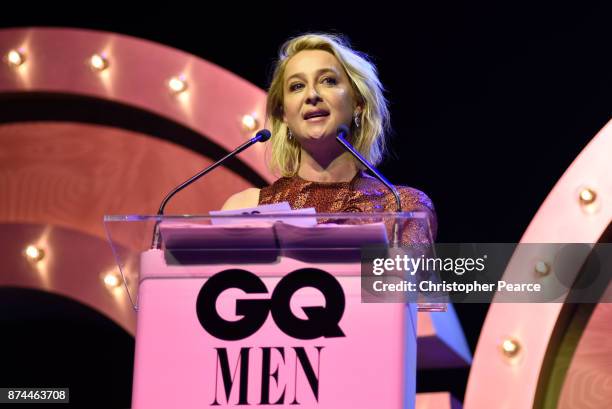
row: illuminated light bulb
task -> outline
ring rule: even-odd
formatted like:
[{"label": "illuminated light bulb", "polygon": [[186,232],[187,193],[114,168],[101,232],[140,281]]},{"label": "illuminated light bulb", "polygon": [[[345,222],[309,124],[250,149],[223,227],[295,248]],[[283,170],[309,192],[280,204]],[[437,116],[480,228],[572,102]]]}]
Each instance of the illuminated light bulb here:
[{"label": "illuminated light bulb", "polygon": [[182,93],[187,90],[188,86],[184,75],[181,75],[177,77],[172,77],[168,82],[168,86],[173,94],[178,94]]},{"label": "illuminated light bulb", "polygon": [[26,59],[26,56],[22,49],[16,50],[14,49],[9,51],[6,55],[5,59],[9,66],[16,68],[20,66],[25,63]]},{"label": "illuminated light bulb", "polygon": [[550,268],[549,264],[543,261],[538,261],[535,265],[534,269],[536,273],[542,276],[547,276],[550,272]]},{"label": "illuminated light bulb", "polygon": [[579,191],[578,195],[579,203],[583,211],[590,214],[594,213],[598,210],[600,206],[600,201],[597,192],[591,188],[587,187],[582,187]]},{"label": "illuminated light bulb", "polygon": [[504,339],[501,345],[501,350],[504,356],[508,358],[515,358],[519,353],[521,349],[520,343],[516,340],[511,338]]},{"label": "illuminated light bulb", "polygon": [[109,61],[105,54],[103,53],[101,54],[95,54],[91,56],[90,61],[90,65],[93,70],[100,72],[106,70],[109,66]]},{"label": "illuminated light bulb", "polygon": [[34,245],[30,245],[26,247],[25,252],[26,257],[31,261],[36,262],[37,262],[43,259],[45,255],[45,253],[43,249],[35,246]]},{"label": "illuminated light bulb", "polygon": [[257,125],[257,121],[253,115],[244,115],[242,119],[242,124],[244,129],[248,131],[253,131],[256,129]]},{"label": "illuminated light bulb", "polygon": [[118,288],[121,284],[121,280],[119,276],[116,272],[109,272],[111,273],[106,273],[103,277],[103,281],[106,286],[109,290],[112,290]]},{"label": "illuminated light bulb", "polygon": [[593,190],[589,188],[585,188],[581,190],[579,194],[579,198],[581,205],[585,206],[594,203],[597,198],[597,193]]}]

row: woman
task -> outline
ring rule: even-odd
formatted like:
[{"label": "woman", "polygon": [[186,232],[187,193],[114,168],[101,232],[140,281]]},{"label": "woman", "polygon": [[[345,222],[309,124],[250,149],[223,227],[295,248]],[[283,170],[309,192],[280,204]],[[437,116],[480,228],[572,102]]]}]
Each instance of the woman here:
[{"label": "woman", "polygon": [[[258,205],[288,201],[292,208],[314,207],[317,212],[367,212],[396,211],[394,196],[376,179],[364,173],[360,165],[335,139],[338,127],[342,125],[350,126],[349,140],[362,155],[375,165],[381,161],[385,151],[385,132],[388,128],[389,114],[382,87],[373,64],[363,55],[353,50],[339,37],[326,34],[306,34],[287,41],[282,47],[267,97],[267,116],[272,129],[272,150],[270,164],[272,170],[283,176],[271,185],[261,189],[251,188],[231,196],[223,206],[224,210],[254,207]],[[430,216],[430,229],[412,229],[410,241],[424,242],[430,231],[435,235],[436,221],[433,205],[425,194],[415,189],[399,186],[403,211],[426,211]]]}]

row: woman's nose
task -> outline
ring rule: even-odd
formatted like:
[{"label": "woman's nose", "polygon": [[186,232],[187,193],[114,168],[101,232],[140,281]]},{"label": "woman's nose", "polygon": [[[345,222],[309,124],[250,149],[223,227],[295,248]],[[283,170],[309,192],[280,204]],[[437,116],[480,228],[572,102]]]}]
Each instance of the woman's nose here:
[{"label": "woman's nose", "polygon": [[312,86],[308,88],[307,97],[306,103],[316,105],[321,99],[321,98],[316,88],[317,87]]}]

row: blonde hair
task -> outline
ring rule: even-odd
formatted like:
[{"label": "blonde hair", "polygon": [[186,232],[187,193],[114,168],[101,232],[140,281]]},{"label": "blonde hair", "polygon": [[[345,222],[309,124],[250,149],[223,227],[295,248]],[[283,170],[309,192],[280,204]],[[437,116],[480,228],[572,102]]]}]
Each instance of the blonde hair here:
[{"label": "blonde hair", "polygon": [[345,38],[329,34],[309,33],[290,39],[282,45],[267,96],[267,118],[272,134],[272,146],[269,164],[271,170],[285,176],[292,176],[297,173],[300,159],[300,145],[294,139],[290,140],[287,136],[288,129],[283,120],[283,108],[284,94],[283,79],[287,63],[291,57],[304,50],[322,50],[333,54],[344,68],[359,103],[364,106],[360,114],[360,127],[351,126],[351,142],[360,153],[373,164],[379,164],[386,151],[385,132],[389,130],[389,112],[382,85],[378,77],[376,68],[366,55],[351,49]]}]

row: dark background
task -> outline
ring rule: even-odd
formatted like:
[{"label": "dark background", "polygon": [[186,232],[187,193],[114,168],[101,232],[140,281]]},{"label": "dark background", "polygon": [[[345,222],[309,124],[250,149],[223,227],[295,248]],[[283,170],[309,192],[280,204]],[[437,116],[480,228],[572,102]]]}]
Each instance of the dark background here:
[{"label": "dark background", "polygon": [[[286,38],[308,31],[323,31],[347,34],[354,47],[369,54],[376,63],[390,103],[394,131],[391,144],[394,154],[380,168],[395,183],[413,186],[427,192],[436,206],[439,222],[438,242],[517,242],[540,205],[561,175],[590,139],[610,120],[612,111],[612,36],[609,24],[612,8],[604,2],[557,5],[492,6],[488,4],[446,5],[435,2],[416,2],[393,7],[377,2],[363,4],[289,2],[282,9],[261,4],[245,6],[233,3],[225,10],[213,9],[203,2],[196,11],[182,4],[164,4],[164,12],[126,15],[121,11],[72,17],[62,13],[20,12],[0,16],[0,28],[23,26],[64,26],[110,31],[144,38],[179,48],[219,65],[266,89],[278,48]],[[418,391],[449,390],[462,399],[469,370],[420,371]],[[469,345],[474,350],[487,305],[456,305]],[[89,320],[88,332],[110,333],[103,317]],[[77,340],[81,331],[69,325],[62,328]],[[103,347],[92,337],[86,341],[92,349]],[[34,296],[30,302],[49,303],[48,297]],[[118,356],[134,344],[124,340]],[[115,341],[125,336],[116,331]],[[126,365],[117,371],[131,371]]]}]

